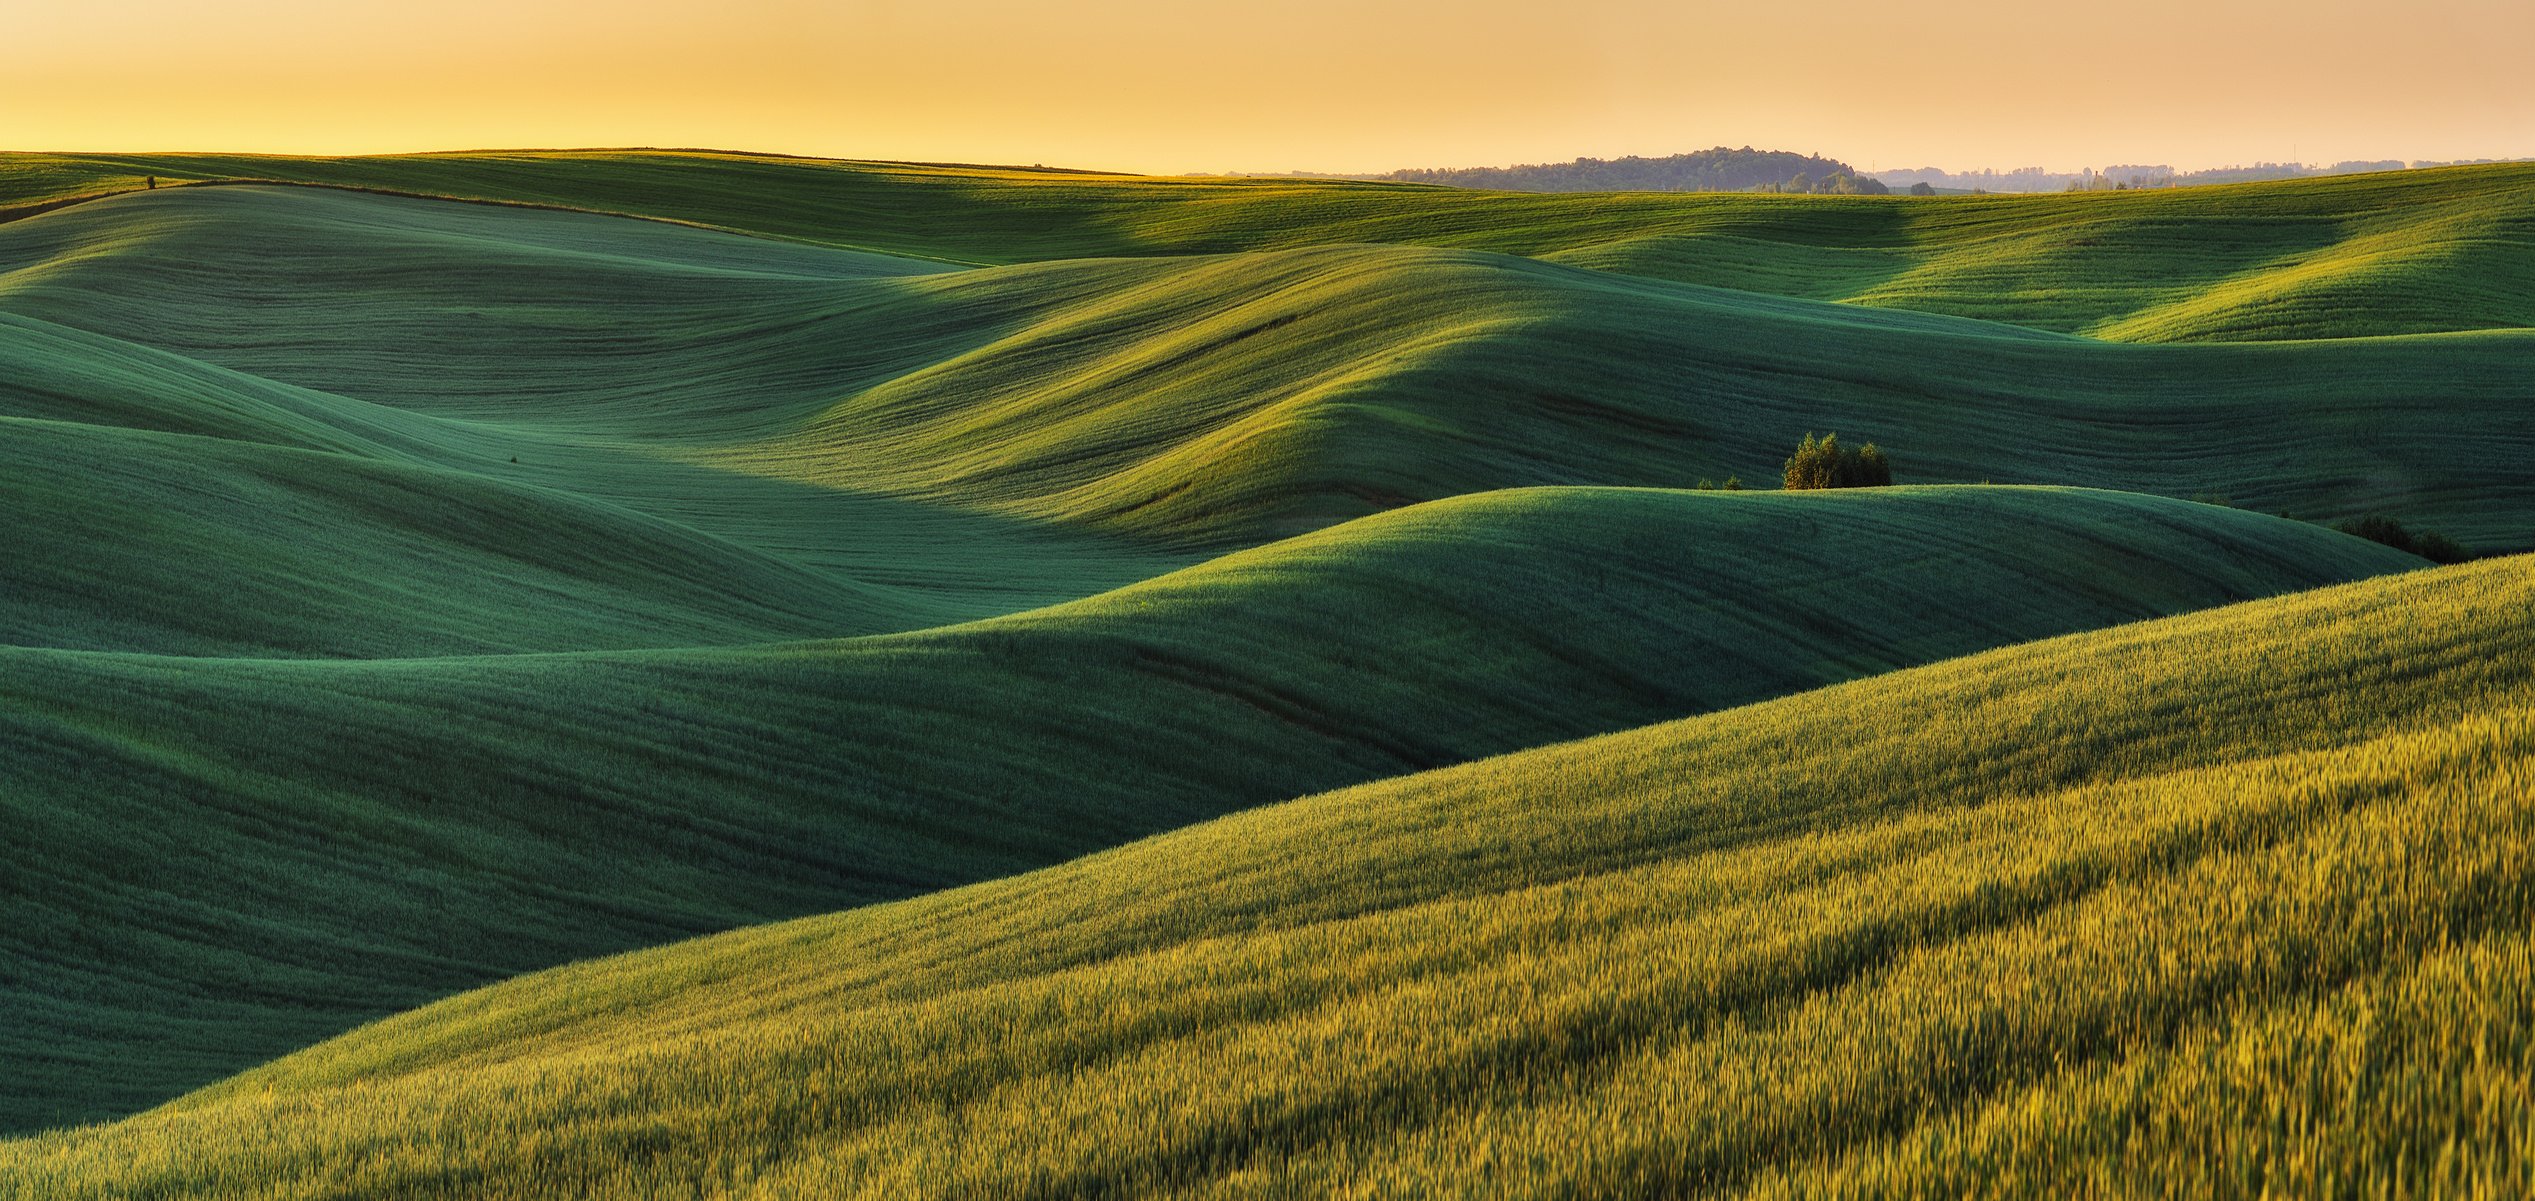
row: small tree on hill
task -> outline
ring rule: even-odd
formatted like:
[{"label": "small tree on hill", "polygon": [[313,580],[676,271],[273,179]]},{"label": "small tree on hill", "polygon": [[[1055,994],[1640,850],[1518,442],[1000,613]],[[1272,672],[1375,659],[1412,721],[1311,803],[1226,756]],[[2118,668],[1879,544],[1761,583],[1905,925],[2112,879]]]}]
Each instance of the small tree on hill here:
[{"label": "small tree on hill", "polygon": [[1891,485],[1892,477],[1889,461],[1878,446],[1872,443],[1854,450],[1840,446],[1835,433],[1818,439],[1808,431],[1795,454],[1784,465],[1783,487],[1790,490],[1883,486]]}]

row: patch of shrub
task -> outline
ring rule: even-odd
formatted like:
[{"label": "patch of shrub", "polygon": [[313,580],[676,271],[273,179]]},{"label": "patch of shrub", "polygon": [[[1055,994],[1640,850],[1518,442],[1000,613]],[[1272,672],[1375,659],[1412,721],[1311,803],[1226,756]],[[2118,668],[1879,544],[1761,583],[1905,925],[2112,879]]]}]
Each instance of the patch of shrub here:
[{"label": "patch of shrub", "polygon": [[1794,456],[1785,463],[1783,485],[1788,490],[1886,486],[1893,482],[1889,462],[1878,446],[1872,443],[1853,450],[1840,446],[1836,433],[1817,439],[1808,431]]},{"label": "patch of shrub", "polygon": [[1706,491],[1743,491],[1744,487],[1737,476],[1729,475],[1722,483],[1706,478],[1700,479],[1695,486],[1695,490]]},{"label": "patch of shrub", "polygon": [[2474,557],[2469,550],[2453,539],[2432,531],[2411,531],[2395,519],[2381,515],[2371,514],[2339,523],[2336,527],[2341,532],[2373,541],[2414,554],[2438,564],[2452,564],[2466,561]]}]

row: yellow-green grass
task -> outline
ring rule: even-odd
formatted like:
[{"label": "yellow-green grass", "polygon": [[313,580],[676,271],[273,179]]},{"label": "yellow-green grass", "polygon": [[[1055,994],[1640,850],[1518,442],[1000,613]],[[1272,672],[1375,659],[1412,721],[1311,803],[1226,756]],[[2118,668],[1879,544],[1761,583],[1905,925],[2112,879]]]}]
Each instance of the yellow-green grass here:
[{"label": "yellow-green grass", "polygon": [[1924,198],[1639,194],[1510,195],[1392,184],[1266,179],[1158,179],[1048,171],[812,160],[743,154],[636,151],[509,151],[335,159],[222,155],[0,157],[0,206],[134,188],[150,173],[167,180],[270,179],[617,212],[958,262],[999,263],[1098,256],[1209,253],[1353,242],[1451,246],[1551,258],[1591,267],[1743,289],[1971,316],[2129,340],[2259,340],[2535,326],[2535,167],[2487,166],[2174,190],[2070,195]]},{"label": "yellow-green grass", "polygon": [[2383,579],[1998,651],[1727,712],[1261,808],[1022,877],[535,974],[387,1020],[126,1121],[0,1145],[0,1179],[19,1196],[1641,1196],[2516,1195],[2535,1185],[2535,710],[2535,567],[2520,558]]},{"label": "yellow-green grass", "polygon": [[[19,1123],[119,1112],[403,1004],[559,959],[1018,871],[1241,805],[1748,700],[1988,646],[2391,569],[2407,559],[2308,527],[2176,502],[2000,490],[1834,498],[1525,493],[1406,513],[1071,608],[903,639],[659,656],[416,659],[412,656],[702,646],[919,629],[1095,594],[1232,547],[1419,500],[1524,483],[1762,477],[1806,426],[1878,430],[1917,478],[2085,479],[2340,515],[2376,507],[2494,546],[2528,528],[2514,335],[2260,347],[2116,348],[2003,327],[1633,281],[1469,251],[1365,247],[955,271],[668,226],[330,192],[237,188],[119,198],[0,227],[0,416],[14,514],[0,627],[17,647],[215,657],[12,653],[5,694],[30,910],[131,914],[88,930],[30,922]],[[301,665],[244,660],[383,656],[399,663]]]},{"label": "yellow-green grass", "polygon": [[[1345,247],[1103,266],[1125,277],[1095,300],[1048,314],[979,348],[848,396],[777,436],[684,452],[702,463],[829,486],[860,487],[1202,545],[1293,533],[1392,505],[1490,487],[1577,483],[1675,485],[1732,475],[1766,487],[1804,433],[1836,430],[1882,442],[1907,480],[2060,483],[2203,497],[2320,520],[2386,510],[2493,551],[2535,545],[2535,483],[2511,466],[2535,456],[2527,382],[2535,331],[2287,344],[2141,347],[2042,335],[2003,326],[1635,281],[1486,254],[1388,247]],[[948,298],[1076,267],[1065,264],[932,277],[915,286]]]},{"label": "yellow-green grass", "polygon": [[[2535,332],[2354,335],[2521,324],[2524,172],[2452,172],[2089,209],[2059,198],[1924,208],[1675,197],[1513,199],[1415,189],[1119,179],[704,156],[594,154],[259,161],[268,175],[650,214],[763,234],[316,188],[194,187],[111,197],[0,223],[0,492],[23,530],[0,544],[0,1014],[0,1126],[116,1116],[449,991],[595,954],[973,883],[1292,796],[1770,697],[1995,646],[2419,565],[2319,527],[2170,499],[2070,489],[1920,488],[1835,496],[1507,487],[1767,478],[1807,429],[1882,440],[1909,481],[2070,482],[2335,518],[2379,510],[2492,550],[2535,543],[2526,378]],[[1761,780],[1748,796],[1852,805],[1764,826],[1863,839],[1920,799],[2067,808],[2049,790],[2111,780],[2164,805],[2167,775],[2424,730],[2415,758],[2436,760],[2436,723],[2523,691],[2523,588],[2492,567],[2477,592],[2360,592],[2365,610],[2263,609],[2317,645],[2273,700],[2195,699],[2185,641],[2145,655],[2133,690],[2096,661],[2020,719],[1945,741],[1958,692],[1849,713],[1849,738],[1937,738],[1847,775],[1828,725],[1778,726],[1611,793],[1598,821],[1653,840],[1561,860],[1558,801],[1599,789],[1598,767],[1543,792],[1492,774],[1407,887],[1488,910],[1498,884],[1620,872],[1726,846],[1623,811],[1678,779]],[[1490,1092],[1356,1090],[1342,1075],[1293,1129],[1298,1173],[1462,1148],[1361,1117]],[[1128,925],[1087,923],[1087,956],[1130,936],[1284,937],[1283,893],[1169,917],[1198,884],[1137,875],[1101,897]],[[1170,1046],[1068,1061],[1057,1021],[1018,1097],[1085,1106],[1113,1063],[1186,1064]],[[1347,839],[1259,843],[1299,896],[1356,896]],[[80,191],[82,170],[187,176],[177,159],[0,168],[0,208]],[[636,1128],[617,1184],[657,1192],[730,1164]],[[1150,1169],[1077,1156],[1032,1187],[1179,1173],[1167,1148]],[[2060,335],[2071,328],[2149,340],[2330,334],[2334,341],[2147,347]],[[605,1158],[614,1127],[549,1144],[566,1177]],[[1997,863],[2104,833],[1997,833]],[[921,1156],[936,1132],[901,1113],[871,1134]],[[2420,616],[2379,665],[2376,614],[2401,602]],[[2464,616],[2514,603],[2460,667]],[[227,1179],[288,1194],[324,1187],[248,1165]],[[747,996],[702,990],[752,1048]],[[551,1120],[542,1084],[488,1123]],[[1944,769],[1909,796],[1878,783],[1924,760]],[[1007,951],[1039,963],[1054,936],[1013,929]],[[150,1188],[151,1151],[98,1192]],[[310,1153],[392,1175],[323,1135]],[[933,988],[911,943],[889,974]],[[992,960],[949,938],[935,968]],[[1987,322],[1820,301],[1982,312]],[[922,1030],[964,1029],[955,993]],[[1221,1005],[1285,1004],[1234,982]]]},{"label": "yellow-green grass", "polygon": [[2063,483],[2195,496],[2325,520],[2381,511],[2494,551],[2535,541],[2526,381],[2535,332],[2500,332],[2263,345],[2125,346],[1976,322],[1645,281],[1473,251],[1361,246],[929,272],[898,260],[603,218],[308,190],[224,188],[117,198],[0,227],[0,307],[58,344],[15,359],[115,360],[128,343],[246,376],[256,400],[64,404],[79,386],[0,400],[21,415],[132,424],[404,459],[582,493],[874,586],[923,581],[883,546],[973,544],[943,563],[974,574],[986,543],[1016,545],[1018,596],[978,598],[968,616],[1081,595],[1152,571],[1113,539],[1061,533],[1088,527],[1177,550],[1247,546],[1402,503],[1508,486],[1585,483],[1666,486],[1731,475],[1763,483],[1808,429],[1880,439],[1907,480]]},{"label": "yellow-green grass", "polygon": [[15,1127],[124,1113],[385,1013],[503,976],[591,954],[1005,875],[1229,811],[1345,784],[1728,706],[2002,644],[2410,568],[2419,560],[2305,523],[2157,498],[2086,491],[1955,487],[1810,494],[1557,489],[1485,494],[1401,510],[1059,607],[928,632],[758,648],[390,660],[216,659],[23,648],[0,651],[0,912],[0,952],[10,963],[0,1050],[13,1078],[0,1118]]}]

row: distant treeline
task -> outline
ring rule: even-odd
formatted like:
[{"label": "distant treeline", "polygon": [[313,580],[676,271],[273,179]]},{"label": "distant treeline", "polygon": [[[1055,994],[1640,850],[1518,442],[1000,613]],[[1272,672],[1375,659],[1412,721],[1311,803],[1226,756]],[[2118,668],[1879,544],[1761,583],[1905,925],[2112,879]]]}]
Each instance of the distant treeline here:
[{"label": "distant treeline", "polygon": [[1999,192],[2057,192],[2193,186],[2351,174],[2507,161],[2481,159],[2456,161],[2350,160],[2329,165],[2267,162],[2183,172],[2166,165],[2129,164],[2059,173],[2034,166],[2006,171],[1949,172],[1933,167],[1876,172],[1874,177],[1897,189],[1921,184],[1948,190]]},{"label": "distant treeline", "polygon": [[2328,165],[2266,162],[2183,172],[2167,165],[2131,164],[2055,172],[2040,167],[1954,172],[1931,167],[1862,173],[1848,163],[1815,155],[1744,148],[1721,147],[1664,157],[1580,158],[1569,162],[1495,167],[1408,169],[1382,174],[1291,172],[1295,176],[1415,183],[1478,189],[1538,192],[1657,191],[1766,192],[1882,195],[1899,189],[1922,195],[1938,190],[2022,193],[2180,187],[2512,161],[2501,158],[2446,161],[2352,160]]},{"label": "distant treeline", "polygon": [[1626,191],[1767,191],[1842,194],[1884,194],[1888,187],[1841,161],[1783,151],[1760,151],[1747,146],[1739,149],[1724,147],[1658,158],[1630,156],[1612,160],[1584,158],[1564,163],[1452,169],[1410,169],[1364,178],[1480,189],[1547,192]]}]

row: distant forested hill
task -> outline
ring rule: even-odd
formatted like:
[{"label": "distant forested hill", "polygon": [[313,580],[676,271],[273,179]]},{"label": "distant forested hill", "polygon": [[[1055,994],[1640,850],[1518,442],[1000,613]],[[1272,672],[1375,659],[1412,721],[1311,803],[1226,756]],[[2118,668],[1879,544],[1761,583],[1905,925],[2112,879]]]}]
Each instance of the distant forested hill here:
[{"label": "distant forested hill", "polygon": [[2002,192],[2096,191],[2147,188],[2166,188],[2414,170],[2448,166],[2485,165],[2515,160],[2476,159],[2451,161],[2347,160],[2327,165],[2292,162],[2268,162],[2185,171],[2163,164],[2129,164],[2055,172],[2040,167],[1954,172],[1932,167],[1878,171],[1875,178],[1892,188],[1926,185],[1938,189]]},{"label": "distant forested hill", "polygon": [[1542,192],[1625,191],[1773,191],[1851,194],[1882,194],[1888,190],[1881,181],[1862,176],[1846,162],[1783,151],[1759,151],[1747,146],[1740,149],[1719,148],[1658,158],[1632,156],[1611,160],[1584,158],[1564,163],[1481,168],[1403,170],[1371,178],[1472,188]]}]

